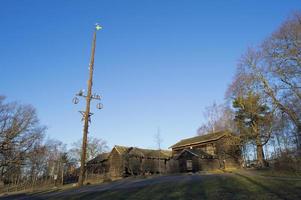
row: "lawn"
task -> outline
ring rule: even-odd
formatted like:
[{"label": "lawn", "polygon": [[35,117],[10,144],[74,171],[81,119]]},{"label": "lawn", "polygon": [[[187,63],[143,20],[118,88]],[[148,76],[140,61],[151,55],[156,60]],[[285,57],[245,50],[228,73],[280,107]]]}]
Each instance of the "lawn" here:
[{"label": "lawn", "polygon": [[182,200],[208,199],[274,199],[272,200],[281,199],[293,199],[291,200],[301,199],[301,181],[291,180],[281,180],[256,177],[240,174],[226,174],[222,175],[209,175],[205,176],[203,175],[201,179],[191,180],[180,180],[155,184],[151,184],[146,186],[121,189],[115,189],[99,192],[85,192],[79,195],[68,196],[65,199],[90,199],[112,199],[117,200],[122,199],[145,200],[149,199],[154,200],[165,199],[163,200],[176,199]]},{"label": "lawn", "polygon": [[[131,179],[113,182],[112,183],[86,186],[80,189],[72,189],[55,193],[48,193],[41,195],[39,194],[27,196],[25,198],[32,199],[84,199],[117,200],[129,199],[132,200],[157,200],[161,199],[168,200],[174,199],[181,200],[214,199],[232,199],[271,199],[275,200],[280,199],[293,199],[291,200],[301,199],[301,180],[293,179],[278,179],[274,177],[265,177],[247,173],[234,172],[232,173],[205,175],[180,175],[166,176],[143,179]],[[24,197],[20,196],[23,200]]]}]

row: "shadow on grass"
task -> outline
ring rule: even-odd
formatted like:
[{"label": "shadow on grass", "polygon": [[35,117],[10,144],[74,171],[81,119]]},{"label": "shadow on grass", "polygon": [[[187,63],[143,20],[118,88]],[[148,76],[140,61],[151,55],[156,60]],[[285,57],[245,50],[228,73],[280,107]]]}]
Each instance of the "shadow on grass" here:
[{"label": "shadow on grass", "polygon": [[135,179],[118,181],[108,184],[89,186],[52,193],[32,195],[31,198],[24,198],[27,199],[87,199],[95,200],[99,199],[104,200],[172,200],[195,200],[204,199],[217,200],[224,199],[222,200],[259,199],[298,199],[301,190],[301,186],[298,184],[280,181],[259,179],[258,180],[243,174],[223,174],[219,175],[192,175],[170,176],[148,179]]},{"label": "shadow on grass", "polygon": [[[203,199],[201,200],[214,199],[218,200],[221,199],[227,200],[242,199],[248,199],[252,196],[252,192],[235,177],[233,176],[223,176],[212,175],[199,178],[191,177],[181,180],[173,181],[166,183],[160,183],[137,188],[123,189],[118,189],[100,192],[86,193],[81,193],[72,199],[100,199],[104,200],[108,199],[121,200],[125,199],[134,200],[175,200],[194,200]],[[69,200],[70,198],[64,198]],[[253,199],[258,199],[254,197]]]},{"label": "shadow on grass", "polygon": [[287,196],[285,196],[271,189],[270,187],[266,186],[263,184],[257,181],[256,181],[249,177],[241,174],[236,173],[236,175],[245,179],[251,183],[263,189],[263,190],[268,192],[276,196],[280,199],[287,199]]},{"label": "shadow on grass", "polygon": [[1,200],[13,200],[17,199],[28,200],[41,200],[44,198],[36,197],[32,198],[32,196],[30,195],[25,194],[27,193],[22,193],[18,194],[12,195],[0,197]]},{"label": "shadow on grass", "polygon": [[204,191],[206,199],[214,199],[219,200],[221,199],[225,200],[246,199],[250,199],[250,194],[251,192],[247,190],[244,186],[235,176],[231,175],[227,176],[228,175],[221,175],[219,176],[213,176],[205,180],[204,182],[200,183],[198,187],[202,189]]},{"label": "shadow on grass", "polygon": [[194,187],[200,180],[199,178],[184,177],[183,180],[179,180],[162,183],[158,183],[146,185],[144,185],[141,187],[121,188],[117,188],[109,190],[103,191],[85,192],[75,195],[70,196],[66,196],[59,199],[90,199],[94,200],[99,199],[104,200],[108,199],[113,200],[122,200],[126,199],[135,200],[174,200],[172,199],[184,200],[207,199],[205,192],[198,188]]}]

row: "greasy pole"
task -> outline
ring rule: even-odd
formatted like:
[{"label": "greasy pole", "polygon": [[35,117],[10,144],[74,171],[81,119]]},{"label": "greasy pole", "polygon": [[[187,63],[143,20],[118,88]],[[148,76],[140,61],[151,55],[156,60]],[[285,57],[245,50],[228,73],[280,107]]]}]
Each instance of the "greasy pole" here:
[{"label": "greasy pole", "polygon": [[84,115],[84,120],[83,137],[82,144],[81,161],[79,178],[78,182],[78,186],[82,186],[84,182],[85,177],[86,165],[86,159],[87,143],[87,139],[89,126],[90,116],[90,104],[92,96],[93,75],[94,65],[94,58],[96,42],[96,32],[97,30],[94,31],[92,46],[92,49],[90,62],[89,67],[89,74],[88,87],[86,99],[86,109]]}]

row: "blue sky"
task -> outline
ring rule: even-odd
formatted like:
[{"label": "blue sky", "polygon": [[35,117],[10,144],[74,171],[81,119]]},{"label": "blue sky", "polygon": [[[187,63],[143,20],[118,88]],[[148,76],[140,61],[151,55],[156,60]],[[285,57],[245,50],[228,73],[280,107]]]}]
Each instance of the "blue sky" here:
[{"label": "blue sky", "polygon": [[94,114],[90,131],[90,135],[105,139],[111,147],[115,144],[151,148],[155,148],[154,136],[159,125],[163,141],[162,147],[166,148],[181,139],[194,136],[197,129],[204,120],[203,109],[214,102],[223,102],[225,92],[233,77],[237,61],[248,46],[257,45],[280,25],[291,12],[300,9],[301,2],[296,0],[278,1],[207,1],[145,0],[70,1],[0,0],[0,75],[0,94],[7,96],[8,100],[32,105],[36,107],[42,124],[48,126],[47,135],[69,144],[82,137],[82,128],[81,117],[77,110],[84,109],[84,104],[73,105],[71,101],[75,93],[80,89],[85,89],[88,76],[88,66],[90,54],[93,26],[98,21],[104,28],[98,34],[95,58],[94,91],[103,96],[104,110],[98,111],[92,106]]}]

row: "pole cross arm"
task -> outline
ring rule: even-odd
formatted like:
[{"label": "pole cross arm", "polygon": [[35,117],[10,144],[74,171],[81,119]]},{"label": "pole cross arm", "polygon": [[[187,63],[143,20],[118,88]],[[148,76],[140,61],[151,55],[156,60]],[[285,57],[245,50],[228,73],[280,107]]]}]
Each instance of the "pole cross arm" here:
[{"label": "pole cross arm", "polygon": [[[82,115],[82,121],[84,121],[86,115],[85,111],[79,111]],[[91,116],[95,113],[91,113],[90,111],[88,118],[90,119],[88,119],[91,124]]]}]

